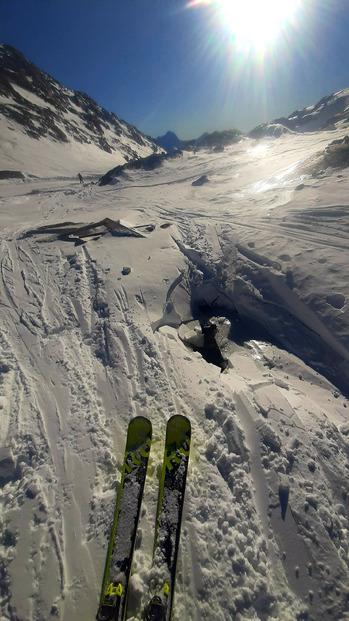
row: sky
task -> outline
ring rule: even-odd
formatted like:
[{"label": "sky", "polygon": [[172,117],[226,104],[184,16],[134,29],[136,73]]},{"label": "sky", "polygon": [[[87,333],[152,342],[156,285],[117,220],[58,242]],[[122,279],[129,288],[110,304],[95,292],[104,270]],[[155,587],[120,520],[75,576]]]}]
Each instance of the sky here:
[{"label": "sky", "polygon": [[[315,103],[324,96],[349,86],[349,0],[0,0],[0,42],[14,46],[36,65],[66,86],[86,93],[105,108],[154,138],[172,129],[181,139],[196,138],[204,132],[235,128],[246,131],[265,121],[290,114],[294,111]],[[281,6],[286,15],[277,14]]]}]

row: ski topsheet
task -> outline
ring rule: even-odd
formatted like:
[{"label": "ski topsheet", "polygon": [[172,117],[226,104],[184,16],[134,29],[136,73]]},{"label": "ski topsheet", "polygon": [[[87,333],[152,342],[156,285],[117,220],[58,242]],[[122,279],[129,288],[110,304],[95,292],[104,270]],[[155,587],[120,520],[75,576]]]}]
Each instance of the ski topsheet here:
[{"label": "ski topsheet", "polygon": [[107,621],[111,620],[122,621],[125,617],[126,609],[127,591],[130,575],[138,522],[144,486],[151,443],[152,430],[150,421],[144,417],[140,416],[131,420],[128,430],[122,474],[117,499],[113,525],[106,561],[99,608],[96,618],[100,621]]},{"label": "ski topsheet", "polygon": [[150,586],[151,600],[146,610],[146,620],[151,621],[169,621],[171,616],[174,592],[177,560],[186,481],[189,458],[191,434],[191,426],[189,420],[181,415],[175,415],[169,419],[167,426],[163,467],[160,485],[153,560],[153,566],[151,572]]}]

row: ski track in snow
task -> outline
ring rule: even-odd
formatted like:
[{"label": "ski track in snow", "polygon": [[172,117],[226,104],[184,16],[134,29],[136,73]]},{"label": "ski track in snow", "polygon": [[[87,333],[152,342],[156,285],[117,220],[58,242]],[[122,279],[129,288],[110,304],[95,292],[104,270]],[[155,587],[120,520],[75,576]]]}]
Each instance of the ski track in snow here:
[{"label": "ski track in snow", "polygon": [[[334,381],[343,387],[348,377],[347,251],[349,242],[346,170],[339,179],[334,171],[313,180],[293,171],[303,149],[305,159],[324,146],[325,138],[312,135],[273,141],[269,158],[249,152],[247,142],[228,148],[224,154],[188,154],[153,172],[140,171],[113,187],[77,186],[76,181],[51,180],[1,185],[1,212],[5,222],[1,244],[0,463],[3,537],[1,541],[2,619],[94,619],[97,609],[129,418],[145,414],[153,423],[153,438],[130,586],[128,618],[139,619],[147,602],[158,488],[166,422],[175,412],[188,416],[192,424],[192,440],[174,604],[173,620],[316,619],[343,619],[349,614],[348,567],[348,402]],[[191,317],[197,299],[212,307],[212,315],[236,308],[252,333],[246,343],[226,345],[230,366],[224,373],[181,342],[176,328]],[[47,234],[26,236],[26,232],[42,225],[66,221],[91,222],[107,217],[126,220],[133,226],[157,225],[144,239],[95,235],[80,247]],[[253,337],[256,322],[276,338],[269,344]],[[206,173],[211,183],[196,188],[190,183]],[[128,276],[122,273],[124,265],[132,268]]]}]

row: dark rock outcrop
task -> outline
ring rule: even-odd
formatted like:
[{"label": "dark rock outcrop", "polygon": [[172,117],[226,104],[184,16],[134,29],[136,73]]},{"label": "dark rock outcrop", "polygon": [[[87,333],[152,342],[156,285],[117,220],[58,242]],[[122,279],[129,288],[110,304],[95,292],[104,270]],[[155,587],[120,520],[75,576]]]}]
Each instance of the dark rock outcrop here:
[{"label": "dark rock outcrop", "polygon": [[128,178],[126,171],[139,170],[151,171],[161,166],[165,160],[182,156],[182,151],[176,151],[171,154],[163,153],[155,153],[147,157],[142,158],[138,158],[126,164],[120,165],[109,171],[99,179],[98,185],[102,186],[110,184],[114,184],[118,182],[118,177]]}]

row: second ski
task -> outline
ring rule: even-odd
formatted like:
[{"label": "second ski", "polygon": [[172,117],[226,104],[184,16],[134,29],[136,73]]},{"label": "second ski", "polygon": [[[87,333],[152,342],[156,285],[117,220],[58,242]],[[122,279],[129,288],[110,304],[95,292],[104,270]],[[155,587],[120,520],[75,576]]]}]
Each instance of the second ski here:
[{"label": "second ski", "polygon": [[171,617],[175,583],[176,571],[184,498],[190,449],[191,431],[190,421],[183,415],[175,415],[169,419],[167,426],[163,467],[160,484],[153,562],[150,585],[151,599],[145,612],[147,621],[170,621]]}]

